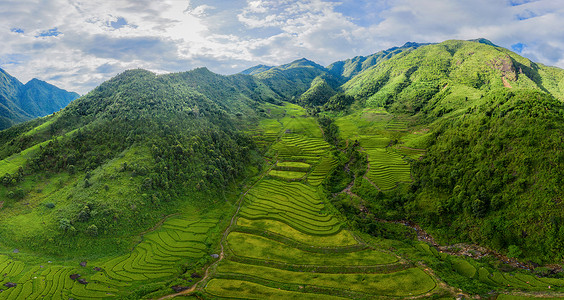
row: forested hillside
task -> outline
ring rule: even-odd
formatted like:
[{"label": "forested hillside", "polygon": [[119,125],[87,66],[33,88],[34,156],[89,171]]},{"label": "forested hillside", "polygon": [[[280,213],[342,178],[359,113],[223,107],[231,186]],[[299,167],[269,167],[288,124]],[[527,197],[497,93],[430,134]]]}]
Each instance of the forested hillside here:
[{"label": "forested hillside", "polygon": [[[58,208],[41,213],[43,221],[50,229],[48,235],[44,230],[31,231],[24,237],[13,234],[2,235],[3,243],[10,245],[23,238],[29,246],[43,248],[47,251],[59,251],[86,237],[90,225],[100,228],[99,236],[130,236],[132,228],[144,228],[159,218],[158,211],[167,212],[174,211],[174,206],[187,201],[203,207],[224,198],[225,189],[244,177],[248,169],[261,164],[252,142],[236,123],[255,123],[260,106],[279,97],[257,80],[245,75],[220,76],[201,68],[189,72],[157,76],[149,71],[137,70],[127,71],[106,82],[55,115],[13,127],[0,133],[0,157],[5,167],[2,178],[3,214],[9,214],[10,208],[19,209],[23,201],[33,203],[31,214],[37,214],[40,206],[48,204]],[[68,241],[59,239],[69,234],[68,228],[76,231]],[[14,220],[6,215],[1,222],[8,224]],[[51,244],[42,243],[46,238],[58,241]],[[4,232],[12,232],[17,229],[7,226]],[[49,191],[42,191],[39,187],[47,184]],[[71,225],[60,226],[66,219]],[[133,205],[138,209],[125,209]],[[38,218],[29,222],[41,222]]]},{"label": "forested hillside", "polygon": [[562,215],[559,199],[563,196],[561,185],[563,175],[558,166],[563,162],[562,141],[564,118],[564,70],[540,65],[507,50],[478,40],[478,42],[450,41],[399,54],[352,79],[343,86],[346,94],[353,96],[367,107],[384,107],[389,111],[406,117],[416,130],[428,130],[428,134],[418,142],[418,146],[427,150],[425,156],[412,165],[415,180],[402,200],[403,216],[427,225],[447,241],[471,241],[499,250],[518,247],[520,256],[539,262],[561,260],[561,250],[564,237],[559,231]]}]

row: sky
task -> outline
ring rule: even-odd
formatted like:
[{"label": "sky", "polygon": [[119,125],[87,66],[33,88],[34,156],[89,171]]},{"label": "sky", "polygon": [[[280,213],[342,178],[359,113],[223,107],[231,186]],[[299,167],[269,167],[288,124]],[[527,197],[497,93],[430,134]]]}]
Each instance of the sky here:
[{"label": "sky", "polygon": [[0,0],[0,67],[24,83],[33,78],[37,78],[71,91],[84,94],[106,80],[128,69],[143,68],[157,73],[180,72],[204,66],[217,74],[234,74],[257,64],[280,65],[304,57],[325,66],[337,61],[360,55],[367,55],[409,42],[439,42],[450,39],[465,39],[486,38],[498,45],[512,50],[536,62],[564,68],[564,0],[328,0],[117,0]]}]

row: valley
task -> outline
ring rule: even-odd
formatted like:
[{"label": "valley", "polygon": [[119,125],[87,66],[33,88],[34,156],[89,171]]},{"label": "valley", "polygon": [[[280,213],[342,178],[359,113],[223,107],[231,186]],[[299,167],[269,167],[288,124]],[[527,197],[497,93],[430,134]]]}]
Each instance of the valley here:
[{"label": "valley", "polygon": [[[0,198],[0,299],[163,299],[181,295],[209,299],[455,299],[460,296],[503,299],[555,298],[564,296],[564,278],[554,265],[560,263],[564,238],[560,197],[563,122],[564,71],[535,64],[504,49],[477,41],[447,41],[436,45],[409,44],[375,55],[360,67],[351,59],[326,68],[304,59],[278,67],[259,66],[243,74],[221,76],[202,68],[187,72],[159,75],[143,70],[129,70],[106,82],[57,113],[0,131]],[[460,255],[462,243],[477,245],[536,268],[528,271],[503,262],[493,255]],[[433,237],[435,244],[418,240],[416,231],[399,223],[407,220]]]}]

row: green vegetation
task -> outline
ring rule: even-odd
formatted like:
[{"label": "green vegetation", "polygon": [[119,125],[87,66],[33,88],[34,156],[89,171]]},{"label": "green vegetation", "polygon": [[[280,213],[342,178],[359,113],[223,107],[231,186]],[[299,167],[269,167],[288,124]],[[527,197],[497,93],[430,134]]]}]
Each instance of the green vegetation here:
[{"label": "green vegetation", "polygon": [[293,228],[285,223],[268,219],[251,220],[240,217],[237,222],[237,224],[245,227],[249,227],[267,232],[281,235],[303,244],[306,244],[311,246],[326,247],[348,246],[355,245],[358,243],[349,231],[345,230],[341,230],[337,234],[328,236],[309,235]]},{"label": "green vegetation", "polygon": [[198,298],[345,298],[350,299],[418,297],[436,299],[452,298],[459,290],[481,296],[501,294],[500,298],[564,291],[564,277],[559,271],[540,267],[531,272],[504,264],[490,255],[477,259],[449,254],[416,238],[423,236],[419,226],[433,235],[438,244],[476,243],[531,265],[559,262],[562,258],[564,241],[562,200],[564,111],[563,70],[541,66],[484,40],[452,41],[431,45],[412,44],[324,67],[303,59],[278,67],[257,66],[234,76],[220,76],[204,68],[182,73],[158,75],[142,70],[126,71],[77,100],[60,112],[0,131],[0,269],[1,299],[75,298],[80,299],[121,298],[157,298],[194,285]]},{"label": "green vegetation", "polygon": [[304,272],[295,272],[260,266],[254,266],[231,262],[227,262],[219,266],[217,271],[221,274],[234,274],[246,276],[255,276],[259,275],[263,279],[293,284],[310,285],[327,288],[338,288],[371,295],[394,296],[401,296],[418,295],[430,291],[435,288],[435,282],[421,270],[417,268],[413,268],[389,274],[316,274]]},{"label": "green vegetation", "polygon": [[306,173],[305,172],[291,171],[271,170],[268,175],[275,177],[288,180],[298,180],[304,177]]},{"label": "green vegetation", "polygon": [[236,232],[232,232],[228,237],[229,248],[233,251],[234,255],[268,261],[281,262],[289,264],[302,265],[346,266],[353,265],[368,266],[388,264],[396,262],[397,258],[385,253],[379,251],[369,250],[357,251],[345,253],[322,253],[308,252],[293,248],[278,242],[254,235]]},{"label": "green vegetation", "polygon": [[274,288],[247,281],[228,279],[212,279],[208,284],[206,288],[206,292],[214,296],[233,297],[245,298],[252,297],[258,299],[274,298],[289,299],[345,299],[324,294],[313,294],[283,290],[279,288]]}]

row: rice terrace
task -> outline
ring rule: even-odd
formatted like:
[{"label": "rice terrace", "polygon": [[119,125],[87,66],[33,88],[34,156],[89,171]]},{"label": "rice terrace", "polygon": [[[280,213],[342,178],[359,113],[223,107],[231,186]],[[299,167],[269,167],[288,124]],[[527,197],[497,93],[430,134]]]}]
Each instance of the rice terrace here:
[{"label": "rice terrace", "polygon": [[[564,299],[564,88],[564,45],[559,29],[564,26],[562,8],[549,0],[521,1],[359,1],[298,0],[294,1],[131,1],[6,1],[0,1],[0,35],[4,44],[0,54],[0,300],[41,299],[490,299],[495,300]],[[402,41],[411,38],[428,40],[421,43]],[[481,33],[492,40],[467,35]],[[445,35],[460,38],[443,41]]]}]

